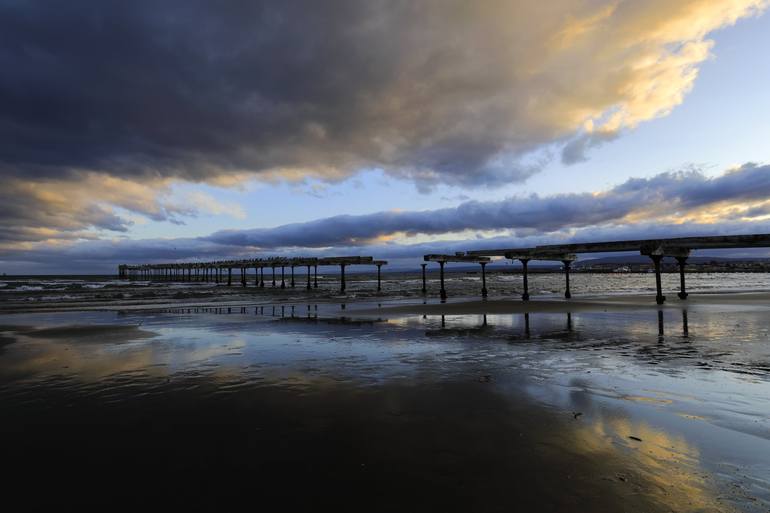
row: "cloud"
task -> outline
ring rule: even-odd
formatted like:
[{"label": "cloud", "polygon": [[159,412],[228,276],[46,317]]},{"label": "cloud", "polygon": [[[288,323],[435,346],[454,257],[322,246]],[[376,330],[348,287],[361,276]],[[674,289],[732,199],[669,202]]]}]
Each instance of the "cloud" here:
[{"label": "cloud", "polygon": [[520,181],[537,172],[542,165],[528,155],[577,137],[565,150],[566,163],[585,158],[582,150],[623,130],[665,114],[684,100],[711,48],[708,33],[763,10],[766,0],[666,0],[612,1],[556,0],[551,2],[431,0],[421,2],[299,1],[235,1],[224,4],[192,0],[151,1],[79,0],[62,4],[43,0],[5,3],[0,8],[0,61],[6,71],[0,77],[0,172],[29,180],[76,177],[81,170],[136,180],[167,178],[212,182],[255,173],[266,179],[318,177],[338,181],[366,166],[415,180],[423,189],[439,182],[470,187]]},{"label": "cloud", "polygon": [[[455,207],[423,211],[386,211],[363,215],[343,215],[263,229],[219,231],[205,238],[209,241],[229,245],[267,249],[292,247],[319,248],[333,246],[361,246],[395,235],[437,235],[474,230],[512,230],[519,234],[540,233],[605,224],[657,219],[665,220],[666,224],[691,222],[722,221],[722,217],[749,218],[765,214],[763,203],[770,201],[770,166],[746,165],[711,179],[697,170],[662,173],[651,178],[631,179],[605,192],[540,196],[514,197],[499,201],[467,201]],[[729,216],[721,216],[728,210],[733,213]]]},{"label": "cloud", "polygon": [[185,202],[192,207],[197,212],[201,212],[216,215],[224,215],[239,219],[246,219],[246,213],[242,206],[234,202],[228,203],[224,203],[205,193],[198,191],[194,191],[185,195]]},{"label": "cloud", "polygon": [[515,197],[493,202],[467,201],[455,207],[421,211],[387,211],[355,216],[337,216],[261,229],[219,231],[205,237],[143,240],[90,240],[75,244],[50,237],[47,243],[26,242],[22,245],[0,247],[0,264],[7,266],[65,265],[73,268],[108,269],[122,262],[178,261],[280,255],[368,254],[382,258],[408,259],[432,252],[450,252],[493,247],[526,247],[549,243],[745,233],[770,233],[770,166],[747,164],[711,178],[694,169],[663,173],[647,178],[632,178],[608,190],[592,193]]}]

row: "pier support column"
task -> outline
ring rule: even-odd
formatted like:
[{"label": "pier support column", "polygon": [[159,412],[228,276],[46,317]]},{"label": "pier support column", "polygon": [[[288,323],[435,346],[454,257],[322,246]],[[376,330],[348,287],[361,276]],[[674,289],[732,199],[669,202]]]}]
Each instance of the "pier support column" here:
[{"label": "pier support column", "polygon": [[340,290],[341,293],[344,293],[346,289],[345,273],[345,269],[346,265],[344,264],[340,264],[341,273]]},{"label": "pier support column", "polygon": [[679,266],[680,280],[680,291],[677,296],[682,300],[686,300],[688,296],[685,285],[685,268],[687,257],[676,257]]},{"label": "pier support column", "polygon": [[246,269],[245,267],[241,267],[241,283],[243,287],[246,287],[247,286],[246,277]]},{"label": "pier support column", "polygon": [[423,295],[427,293],[426,282],[426,268],[427,264],[423,263],[422,265],[421,263],[422,273],[422,291]]},{"label": "pier support column", "polygon": [[314,288],[318,289],[318,267],[316,264],[314,267]]},{"label": "pier support column", "polygon": [[650,257],[653,261],[655,271],[656,287],[656,303],[660,305],[664,303],[666,298],[662,293],[661,276],[661,261],[664,255],[650,255]]},{"label": "pier support column", "polygon": [[276,287],[276,280],[275,269],[275,265],[271,266],[272,270],[272,287]]},{"label": "pier support column", "polygon": [[295,267],[293,264],[291,267],[291,288],[295,288],[295,272],[294,274]]},{"label": "pier support column", "polygon": [[487,293],[486,282],[486,276],[485,272],[486,262],[480,262],[482,273],[482,287],[481,292],[482,298],[487,298],[488,292]]},{"label": "pier support column", "polygon": [[283,289],[287,288],[286,287],[285,282],[285,268],[282,264],[281,269],[281,284],[280,288]]},{"label": "pier support column", "polygon": [[216,283],[220,283],[220,274],[218,268],[215,273],[215,281]]},{"label": "pier support column", "polygon": [[566,285],[564,297],[567,299],[571,299],[570,284],[570,277],[571,261],[567,260],[563,261],[565,276],[565,287]]},{"label": "pier support column", "polygon": [[528,291],[528,265],[529,259],[519,259],[523,267],[523,288],[522,301],[528,301],[530,297]]},{"label": "pier support column", "polygon": [[260,267],[256,266],[255,267],[255,287],[259,287],[260,285]]},{"label": "pier support column", "polygon": [[232,282],[232,268],[228,268],[228,275],[227,286],[231,286]]},{"label": "pier support column", "polygon": [[447,297],[447,294],[445,289],[444,280],[444,268],[445,262],[441,261],[439,262],[440,266],[440,297],[442,302],[446,301]]},{"label": "pier support column", "polygon": [[381,264],[377,264],[377,290],[378,292],[381,291]]},{"label": "pier support column", "polygon": [[307,265],[307,284],[306,288],[307,290],[311,290],[312,286],[311,285],[311,266],[309,265]]},{"label": "pier support column", "polygon": [[264,272],[264,266],[261,266],[260,269],[260,288],[264,288],[265,287]]}]

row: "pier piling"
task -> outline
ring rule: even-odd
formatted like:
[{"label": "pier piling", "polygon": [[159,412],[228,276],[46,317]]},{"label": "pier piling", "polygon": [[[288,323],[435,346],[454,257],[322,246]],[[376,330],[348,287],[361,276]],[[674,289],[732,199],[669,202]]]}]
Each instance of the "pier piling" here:
[{"label": "pier piling", "polygon": [[567,300],[571,298],[570,285],[570,275],[571,261],[569,260],[562,261],[564,267],[565,279],[565,292],[564,296]]},{"label": "pier piling", "polygon": [[445,262],[443,261],[439,261],[440,267],[440,297],[442,302],[445,302],[447,298],[447,294],[445,289],[444,280],[444,268]]},{"label": "pier piling", "polygon": [[482,274],[482,288],[481,290],[482,298],[487,298],[488,292],[487,293],[486,283],[486,279],[485,268],[487,263],[485,262],[480,262]]},{"label": "pier piling", "polygon": [[666,297],[662,294],[661,275],[661,262],[663,255],[653,254],[649,255],[652,260],[654,265],[656,285],[656,303],[661,306],[665,301]]},{"label": "pier piling", "polygon": [[682,300],[686,300],[688,296],[685,286],[685,268],[687,257],[678,256],[676,259],[679,267],[680,281],[680,291],[677,296]]},{"label": "pier piling", "polygon": [[523,267],[523,286],[522,301],[528,301],[530,297],[528,291],[528,266],[529,258],[521,258],[520,261]]}]

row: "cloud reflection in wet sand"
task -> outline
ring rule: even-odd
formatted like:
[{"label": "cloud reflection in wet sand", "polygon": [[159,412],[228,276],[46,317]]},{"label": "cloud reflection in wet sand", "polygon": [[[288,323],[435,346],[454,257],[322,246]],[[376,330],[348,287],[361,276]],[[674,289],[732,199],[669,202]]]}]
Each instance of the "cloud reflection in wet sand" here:
[{"label": "cloud reflection in wet sand", "polygon": [[[543,379],[550,364],[558,374],[560,362],[548,354],[547,342],[513,346],[494,340],[458,340],[457,334],[428,338],[410,327],[344,326],[243,320],[225,316],[149,316],[136,337],[78,337],[64,329],[11,334],[17,341],[7,346],[0,369],[3,403],[9,405],[6,430],[23,417],[26,424],[47,429],[60,398],[85,416],[75,423],[89,423],[97,412],[119,427],[125,412],[138,409],[155,423],[211,423],[239,421],[242,429],[259,428],[249,439],[247,454],[256,447],[269,461],[301,457],[299,452],[323,453],[325,457],[367,460],[385,483],[404,488],[396,477],[404,473],[425,484],[425,491],[444,493],[464,481],[467,502],[483,493],[487,505],[507,504],[513,497],[503,492],[505,481],[516,480],[517,504],[539,501],[553,507],[635,505],[637,510],[709,511],[721,509],[719,487],[704,467],[699,449],[683,435],[645,421],[643,413],[599,402],[576,418],[557,401],[543,401],[544,394],[533,394],[533,389],[558,389],[558,381]],[[187,462],[183,449],[167,438],[147,436],[143,441],[151,447],[170,446],[180,468]],[[285,441],[279,450],[266,443],[276,435]],[[282,429],[264,427],[266,418]],[[123,319],[131,324],[142,315]],[[629,354],[615,355],[620,362]]]}]

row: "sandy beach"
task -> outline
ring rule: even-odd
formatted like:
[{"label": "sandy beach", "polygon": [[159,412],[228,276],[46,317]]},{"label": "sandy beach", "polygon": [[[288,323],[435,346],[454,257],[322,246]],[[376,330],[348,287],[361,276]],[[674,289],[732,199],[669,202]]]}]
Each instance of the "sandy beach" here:
[{"label": "sandy beach", "polygon": [[[4,406],[2,434],[13,442],[4,459],[23,474],[44,466],[46,479],[58,476],[54,489],[63,490],[84,479],[115,494],[127,483],[143,487],[136,497],[162,495],[163,476],[171,472],[199,490],[197,502],[210,506],[228,502],[223,488],[246,485],[266,500],[281,500],[289,509],[493,511],[522,508],[550,511],[764,511],[770,506],[770,349],[767,345],[770,293],[694,294],[685,302],[672,298],[660,309],[648,294],[521,300],[456,298],[441,304],[436,298],[362,299],[330,296],[301,300],[279,294],[250,296],[234,290],[211,301],[171,301],[161,292],[147,300],[94,302],[92,298],[7,311],[0,318],[0,400]],[[75,478],[66,472],[72,460],[89,470]],[[215,475],[207,465],[219,461]],[[328,492],[345,487],[344,495]]]}]

